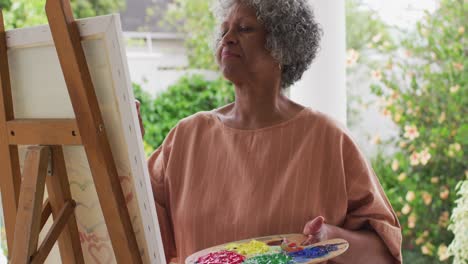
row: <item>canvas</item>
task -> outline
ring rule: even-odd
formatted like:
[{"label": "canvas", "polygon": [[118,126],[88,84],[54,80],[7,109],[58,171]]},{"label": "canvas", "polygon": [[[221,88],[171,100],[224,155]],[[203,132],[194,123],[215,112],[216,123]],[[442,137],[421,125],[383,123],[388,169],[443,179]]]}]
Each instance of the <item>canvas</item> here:
[{"label": "canvas", "polygon": [[[83,47],[90,71],[122,187],[142,258],[145,263],[165,263],[161,238],[141,136],[126,58],[119,15],[110,15],[80,20],[77,21],[82,39]],[[7,44],[15,118],[19,119],[30,118],[71,118],[75,117],[49,27],[41,26],[7,31]],[[83,146],[64,146],[64,152],[72,195],[77,204],[75,211],[85,263],[115,263],[116,261],[84,150]],[[58,250],[54,248],[46,263],[60,263]],[[24,160],[25,148],[20,148],[20,159]]]}]

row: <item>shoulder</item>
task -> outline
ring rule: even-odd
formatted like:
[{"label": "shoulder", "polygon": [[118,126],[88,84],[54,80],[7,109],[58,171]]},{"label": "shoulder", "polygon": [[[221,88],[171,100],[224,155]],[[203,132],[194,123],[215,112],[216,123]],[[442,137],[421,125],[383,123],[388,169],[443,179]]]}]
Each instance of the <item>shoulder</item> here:
[{"label": "shoulder", "polygon": [[349,132],[345,125],[331,116],[317,110],[307,107],[304,111],[302,115],[302,120],[310,131],[317,132],[325,133],[330,136],[340,137],[344,135],[349,135]]},{"label": "shoulder", "polygon": [[172,144],[174,141],[178,141],[182,138],[192,137],[197,134],[201,131],[205,132],[213,127],[215,123],[215,117],[212,111],[201,111],[186,117],[180,120],[171,130],[167,135],[164,143],[168,144]]},{"label": "shoulder", "polygon": [[201,129],[209,127],[213,125],[215,120],[214,119],[215,117],[212,111],[201,111],[186,117],[180,120],[175,127],[176,128],[180,130],[186,130]]},{"label": "shoulder", "polygon": [[358,146],[351,133],[345,124],[326,114],[317,110],[307,108],[302,118],[308,129],[309,133],[312,137],[316,138],[320,138],[320,140],[325,142],[328,147],[333,147],[339,148],[343,155],[351,153],[361,152]]}]

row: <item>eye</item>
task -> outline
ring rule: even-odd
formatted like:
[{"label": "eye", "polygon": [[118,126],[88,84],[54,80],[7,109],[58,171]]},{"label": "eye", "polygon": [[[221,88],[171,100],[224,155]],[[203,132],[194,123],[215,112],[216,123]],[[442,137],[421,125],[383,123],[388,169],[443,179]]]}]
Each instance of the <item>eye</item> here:
[{"label": "eye", "polygon": [[240,26],[239,29],[240,32],[249,32],[253,30],[254,29],[248,26]]}]

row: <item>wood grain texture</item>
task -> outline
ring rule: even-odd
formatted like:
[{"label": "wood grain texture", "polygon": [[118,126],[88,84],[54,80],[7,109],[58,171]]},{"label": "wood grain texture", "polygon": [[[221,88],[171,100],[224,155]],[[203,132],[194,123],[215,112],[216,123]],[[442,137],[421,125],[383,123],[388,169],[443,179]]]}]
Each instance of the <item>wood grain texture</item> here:
[{"label": "wood grain texture", "polygon": [[[35,264],[44,263],[50,251],[60,235],[62,233],[70,219],[73,215],[74,208],[76,207],[76,203],[72,200],[68,200],[64,205],[60,211],[59,211],[54,220],[54,223],[48,233],[41,245],[35,254],[31,257],[31,264]],[[62,261],[62,263],[75,263],[72,258],[66,261]]]},{"label": "wood grain texture", "polygon": [[47,222],[47,221],[52,214],[52,208],[48,198],[46,201],[44,203],[42,208],[41,219],[40,229],[42,230],[42,229],[45,225]]},{"label": "wood grain texture", "polygon": [[[65,207],[66,203],[73,201],[70,189],[68,176],[65,163],[63,150],[62,146],[51,146],[52,168],[52,175],[48,177],[46,181],[48,193],[55,225],[55,221],[58,221],[61,210]],[[69,216],[68,215],[66,224],[58,240],[59,247],[62,263],[84,263],[84,261],[75,214],[73,214]],[[75,202],[73,202],[73,209],[75,206]]]},{"label": "wood grain texture", "polygon": [[21,182],[21,178],[18,151],[17,146],[10,146],[8,143],[8,138],[7,121],[14,120],[14,116],[11,87],[9,68],[7,52],[6,35],[3,18],[3,14],[0,9],[0,165],[0,188],[3,204],[9,206],[3,206],[8,249],[12,249],[19,197],[19,193]]},{"label": "wood grain texture", "polygon": [[49,156],[49,148],[41,146],[28,147],[23,174],[24,175],[21,187],[18,212],[14,235],[14,242],[11,262],[17,264],[24,264],[29,263],[31,256],[37,251],[38,240],[40,231],[42,207]]},{"label": "wood grain texture", "polygon": [[7,122],[7,126],[9,141],[10,145],[32,145],[36,144],[41,145],[81,145],[81,138],[79,134],[79,130],[75,119],[30,119],[18,120],[19,119]]},{"label": "wood grain texture", "polygon": [[142,263],[138,247],[120,183],[108,140],[95,92],[81,43],[81,37],[71,11],[70,3],[65,0],[48,0],[46,4],[46,11],[62,70],[76,117],[82,140],[90,165],[99,199],[102,206],[103,213],[118,263]]}]

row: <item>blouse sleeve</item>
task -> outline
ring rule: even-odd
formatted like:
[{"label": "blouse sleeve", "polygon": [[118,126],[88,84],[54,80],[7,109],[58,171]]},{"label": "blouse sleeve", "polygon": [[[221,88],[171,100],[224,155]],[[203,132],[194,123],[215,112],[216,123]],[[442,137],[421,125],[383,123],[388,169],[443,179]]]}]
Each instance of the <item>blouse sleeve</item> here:
[{"label": "blouse sleeve", "polygon": [[349,136],[345,136],[343,143],[343,162],[346,179],[347,199],[348,197],[347,213],[343,228],[350,230],[359,230],[366,229],[373,230],[381,239],[385,244],[397,264],[402,262],[401,247],[402,240],[401,227],[393,209],[386,196],[374,172],[357,146]]},{"label": "blouse sleeve", "polygon": [[151,182],[156,208],[159,223],[160,227],[163,245],[167,263],[170,263],[170,260],[176,257],[176,250],[173,227],[170,215],[170,209],[168,203],[168,194],[166,191],[166,185],[165,172],[167,161],[170,151],[170,142],[172,139],[172,134],[170,134],[163,143],[150,157],[148,161],[148,165]]}]

